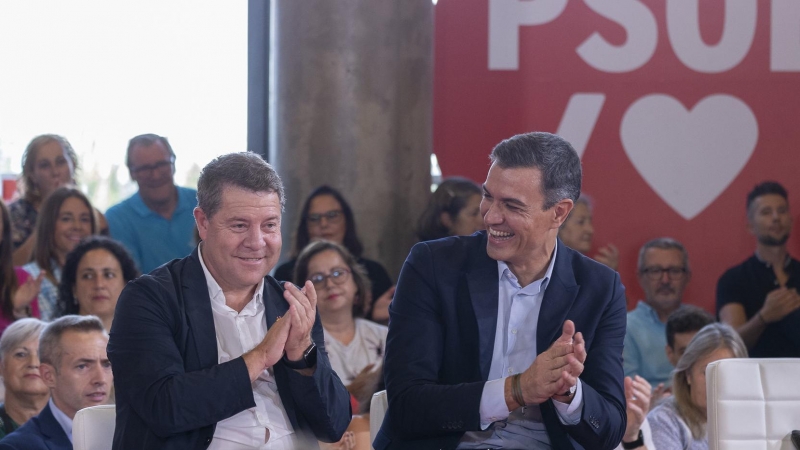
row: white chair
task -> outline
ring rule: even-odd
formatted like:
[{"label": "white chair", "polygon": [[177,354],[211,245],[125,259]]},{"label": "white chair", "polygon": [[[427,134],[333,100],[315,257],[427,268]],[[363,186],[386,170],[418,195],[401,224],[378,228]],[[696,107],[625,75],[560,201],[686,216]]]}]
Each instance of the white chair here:
[{"label": "white chair", "polygon": [[800,429],[800,359],[785,358],[781,359],[724,359],[709,364],[706,369],[709,450],[795,450],[791,440],[791,430]]},{"label": "white chair", "polygon": [[115,405],[101,405],[86,408],[79,410],[76,414],[73,421],[73,446],[74,450],[111,450],[115,427],[116,415]]},{"label": "white chair", "polygon": [[386,391],[382,390],[373,394],[370,405],[370,442],[374,442],[377,433],[382,425],[388,406],[388,399]]}]

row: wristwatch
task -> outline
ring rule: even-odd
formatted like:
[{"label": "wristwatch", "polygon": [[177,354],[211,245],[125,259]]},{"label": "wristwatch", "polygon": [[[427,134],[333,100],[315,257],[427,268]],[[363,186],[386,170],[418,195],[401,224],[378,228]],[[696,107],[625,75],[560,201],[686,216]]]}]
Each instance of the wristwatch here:
[{"label": "wristwatch", "polygon": [[623,449],[628,450],[630,450],[638,448],[642,446],[644,446],[644,440],[642,432],[640,428],[638,436],[636,440],[631,442],[627,442],[623,441],[621,442]]},{"label": "wristwatch", "polygon": [[297,370],[307,369],[315,366],[317,359],[317,349],[315,344],[313,341],[310,345],[303,353],[302,359],[296,361],[292,361],[287,358],[286,354],[283,355],[282,360],[284,364],[288,367],[292,369]]}]

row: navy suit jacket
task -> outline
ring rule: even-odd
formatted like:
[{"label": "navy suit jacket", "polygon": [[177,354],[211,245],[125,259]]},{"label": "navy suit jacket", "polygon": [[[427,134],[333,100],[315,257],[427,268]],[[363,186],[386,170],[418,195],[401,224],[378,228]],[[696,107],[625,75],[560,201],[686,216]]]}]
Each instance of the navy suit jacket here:
[{"label": "navy suit jacket", "polygon": [[0,441],[0,450],[72,450],[73,446],[65,432],[53,415],[48,403],[39,415],[32,418],[15,431],[8,435]]},{"label": "navy suit jacket", "polygon": [[[471,236],[447,238],[415,245],[403,266],[395,295],[390,308],[390,326],[387,341],[385,372],[389,408],[374,443],[376,449],[424,449],[455,448],[465,431],[480,431],[480,401],[492,360],[498,311],[498,265],[486,253],[486,232],[480,232]],[[612,449],[620,443],[626,424],[622,360],[622,351],[626,325],[626,305],[623,287],[616,272],[564,246],[559,240],[553,273],[544,295],[537,326],[537,354],[546,350],[560,336],[564,321],[570,319],[584,336],[588,355],[581,378],[583,387],[583,414],[578,425],[566,426],[561,423],[551,399],[540,405],[545,425],[554,449]]]},{"label": "navy suit jacket", "polygon": [[[117,411],[114,449],[141,449],[206,448],[211,442],[217,422],[256,405],[246,365],[242,356],[219,365],[216,337],[210,299],[203,270],[196,249],[190,256],[169,263],[129,283],[120,295],[108,346],[108,353],[114,375]],[[317,345],[317,364],[313,376],[305,376],[279,362],[273,368],[281,400],[298,438],[308,439],[303,448],[316,447],[315,439],[328,442],[338,441],[348,426],[351,414],[348,392],[331,368],[325,349],[321,324],[318,316],[311,337]],[[290,307],[282,295],[283,286],[267,275],[264,285],[265,317],[270,327]]]}]

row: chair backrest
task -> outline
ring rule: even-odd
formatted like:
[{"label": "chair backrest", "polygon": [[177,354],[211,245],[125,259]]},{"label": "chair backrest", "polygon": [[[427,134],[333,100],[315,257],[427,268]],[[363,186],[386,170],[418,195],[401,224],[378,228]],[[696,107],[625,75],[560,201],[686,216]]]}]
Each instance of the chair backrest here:
[{"label": "chair backrest", "polygon": [[388,398],[385,390],[374,393],[370,405],[370,442],[374,442],[375,437],[383,422],[388,405]]},{"label": "chair backrest", "polygon": [[73,421],[73,446],[74,450],[111,450],[116,420],[116,414],[115,405],[101,405],[86,408],[79,410],[76,414]]},{"label": "chair backrest", "polygon": [[708,426],[707,424],[709,450],[795,450],[791,440],[791,431],[800,428],[800,359],[792,358],[768,359],[749,359],[742,358],[720,360],[709,364],[706,369]]}]

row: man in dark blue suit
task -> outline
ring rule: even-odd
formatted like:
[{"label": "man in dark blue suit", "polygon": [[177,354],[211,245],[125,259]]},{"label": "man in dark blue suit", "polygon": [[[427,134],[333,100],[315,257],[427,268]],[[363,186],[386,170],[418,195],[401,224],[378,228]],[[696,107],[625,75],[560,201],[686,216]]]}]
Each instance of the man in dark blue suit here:
[{"label": "man in dark blue suit", "polygon": [[202,241],[190,256],[170,262],[128,284],[120,296],[108,348],[115,376],[117,408],[114,448],[124,449],[243,448],[316,448],[318,440],[331,442],[339,440],[350,422],[349,394],[331,368],[325,351],[321,325],[316,310],[316,294],[310,281],[301,289],[289,283],[282,285],[267,275],[277,262],[281,246],[280,222],[284,199],[282,183],[272,167],[252,152],[219,156],[204,168],[198,182],[198,205],[194,214]]},{"label": "man in dark blue suit", "polygon": [[0,443],[0,450],[72,450],[72,420],[79,409],[107,403],[113,382],[111,368],[106,353],[107,335],[100,320],[94,316],[67,315],[55,320],[44,329],[40,338],[39,353],[41,358],[40,373],[45,384],[50,388],[51,399],[38,416],[32,418],[15,431],[6,436]]},{"label": "man in dark blue suit", "polygon": [[617,273],[561,244],[556,235],[580,194],[581,174],[580,159],[567,141],[547,133],[531,133],[504,140],[491,152],[492,163],[484,187],[481,210],[487,230],[467,237],[454,237],[416,244],[405,262],[391,307],[385,367],[389,409],[374,443],[375,449],[462,449],[499,448],[612,449],[620,442],[626,423],[621,355],[626,323],[625,293]]}]

